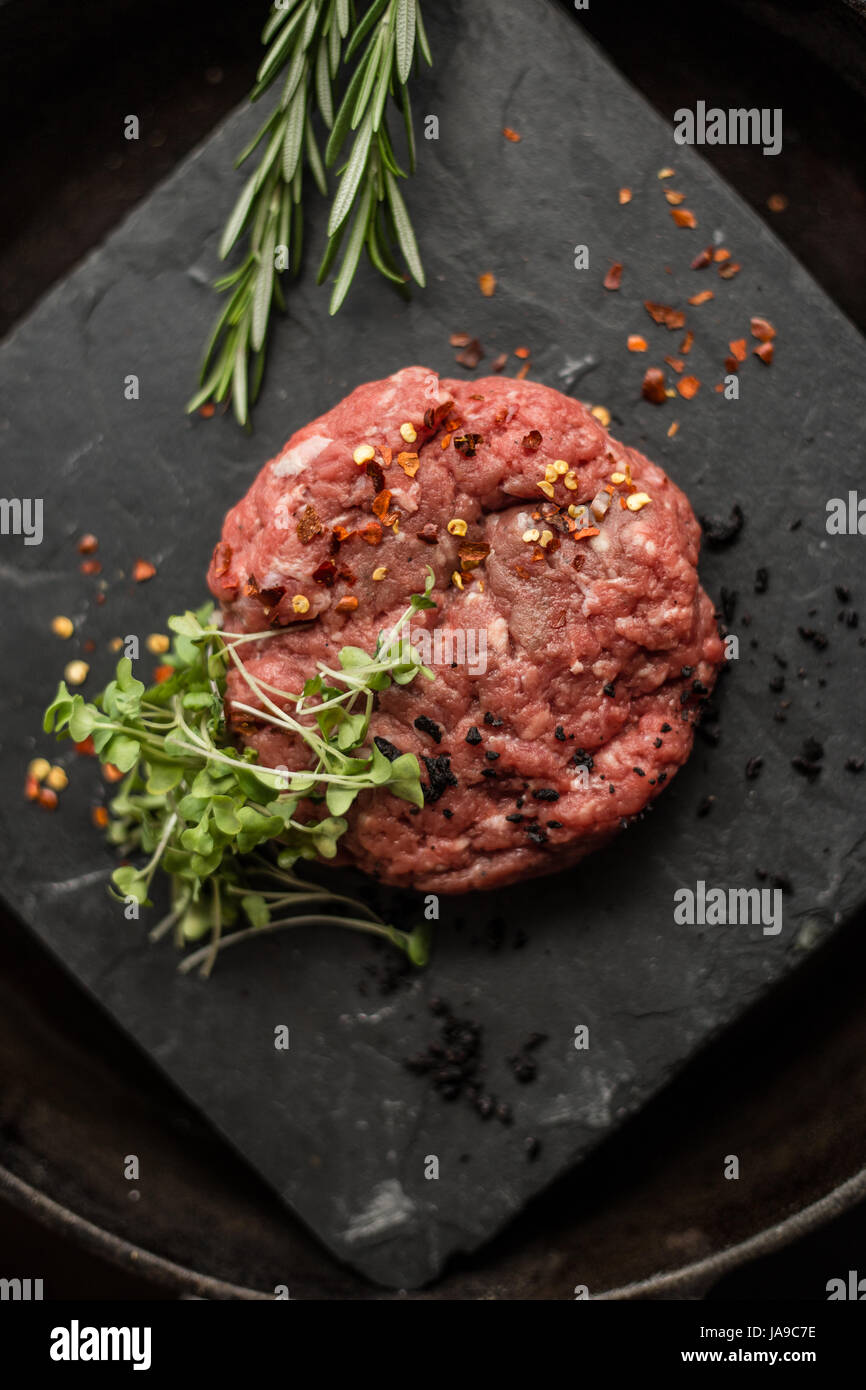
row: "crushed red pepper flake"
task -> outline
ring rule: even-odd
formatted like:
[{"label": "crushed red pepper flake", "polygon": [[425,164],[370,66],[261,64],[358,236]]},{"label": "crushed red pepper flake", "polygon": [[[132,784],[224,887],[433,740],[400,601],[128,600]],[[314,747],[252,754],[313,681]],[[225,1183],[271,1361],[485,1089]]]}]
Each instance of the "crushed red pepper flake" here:
[{"label": "crushed red pepper flake", "polygon": [[730,259],[731,252],[726,248],[720,247],[713,252],[713,260],[718,263],[723,262]]},{"label": "crushed red pepper flake", "polygon": [[382,466],[375,460],[368,460],[365,466],[365,471],[366,475],[372,481],[377,494],[381,492],[384,488],[385,482],[384,472]]},{"label": "crushed red pepper flake", "polygon": [[460,348],[468,346],[472,339],[470,334],[463,332],[452,333],[449,338],[449,345],[455,348]]},{"label": "crushed red pepper flake", "polygon": [[775,328],[767,319],[755,316],[750,319],[751,335],[762,342],[768,342],[775,338],[776,334]]},{"label": "crushed red pepper flake", "polygon": [[308,505],[297,522],[296,531],[298,538],[302,544],[308,544],[324,530],[322,524],[315,509],[312,505]]},{"label": "crushed red pepper flake", "polygon": [[484,297],[492,297],[495,292],[497,283],[496,278],[493,273],[488,271],[480,274],[478,278],[479,287]]},{"label": "crushed red pepper flake", "polygon": [[357,597],[350,595],[346,595],[339,600],[335,607],[336,613],[346,613],[355,611],[359,605],[359,601]]},{"label": "crushed red pepper flake", "polygon": [[664,360],[677,374],[681,374],[684,369],[684,363],[682,359],[670,356],[665,356]]},{"label": "crushed red pepper flake", "polygon": [[472,458],[475,456],[477,447],[483,440],[480,434],[467,432],[461,435],[455,435],[453,441],[455,450],[460,453],[463,457]]},{"label": "crushed red pepper flake", "polygon": [[163,683],[171,678],[174,673],[174,667],[167,665],[158,665],[153,672],[153,677],[154,683],[159,684]]},{"label": "crushed red pepper flake", "polygon": [[379,450],[384,466],[387,467],[391,465],[393,458],[393,451],[390,446],[382,445]]},{"label": "crushed red pepper flake", "polygon": [[526,378],[530,370],[530,364],[527,360],[520,368],[515,375],[515,379],[522,380]]},{"label": "crushed red pepper flake", "polygon": [[511,142],[515,143],[519,143],[522,138],[520,134],[508,126],[502,128],[502,133],[505,138]]},{"label": "crushed red pepper flake", "polygon": [[372,509],[375,515],[385,524],[390,524],[386,519],[391,500],[392,494],[390,490],[386,488],[379,491],[372,504]]},{"label": "crushed red pepper flake", "polygon": [[776,212],[784,211],[788,206],[788,200],[786,196],[782,194],[772,194],[767,201],[767,205],[770,210]]},{"label": "crushed red pepper flake", "polygon": [[679,353],[683,355],[687,355],[690,353],[694,340],[694,334],[693,330],[688,330],[679,347]]},{"label": "crushed red pepper flake", "polygon": [[774,348],[773,343],[768,341],[762,343],[757,347],[753,349],[753,354],[757,356],[764,364],[768,366],[772,363],[774,354]]},{"label": "crushed red pepper flake", "polygon": [[664,374],[661,369],[654,367],[649,367],[644,376],[642,386],[642,397],[655,405],[663,404],[666,398]]},{"label": "crushed red pepper flake", "polygon": [[713,251],[712,247],[706,247],[695,257],[691,264],[691,269],[698,270],[708,267],[712,263],[713,255]]},{"label": "crushed red pepper flake", "polygon": [[132,571],[132,577],[135,583],[145,582],[153,577],[157,573],[156,568],[152,563],[141,559],[137,559],[134,564]]},{"label": "crushed red pepper flake", "polygon": [[226,541],[220,541],[215,548],[213,558],[214,572],[217,577],[219,577],[226,573],[229,568],[232,556],[232,548]]},{"label": "crushed red pepper flake", "polygon": [[418,453],[406,452],[400,452],[397,457],[397,462],[407,476],[411,478],[415,476],[420,465],[420,459]]},{"label": "crushed red pepper flake", "polygon": [[514,349],[514,355],[522,360],[530,358],[530,349],[525,346],[520,346]]},{"label": "crushed red pepper flake", "polygon": [[90,559],[83,561],[80,565],[80,572],[85,575],[96,575],[100,574],[102,570],[102,566],[100,561],[96,559]]},{"label": "crushed red pepper flake", "polygon": [[531,452],[536,452],[540,447],[542,443],[542,435],[537,429],[533,429],[523,437],[521,442],[523,448]]},{"label": "crushed red pepper flake", "polygon": [[724,363],[726,372],[735,374],[738,373],[739,367],[739,363],[738,359],[732,356],[726,356]]},{"label": "crushed red pepper flake", "polygon": [[438,526],[434,523],[428,521],[417,534],[418,539],[425,543],[434,545],[438,543]]},{"label": "crushed red pepper flake", "polygon": [[208,419],[213,417],[215,413],[215,408],[214,404],[210,402],[207,402],[200,407],[198,412],[201,417]]},{"label": "crushed red pepper flake", "polygon": [[614,262],[606,274],[603,281],[603,285],[606,290],[613,291],[620,289],[623,270],[623,263]]},{"label": "crushed red pepper flake", "polygon": [[333,560],[328,559],[324,561],[313,571],[312,578],[314,582],[323,584],[328,587],[332,587],[335,581],[337,573],[337,569]]},{"label": "crushed red pepper flake", "polygon": [[747,344],[745,338],[734,340],[729,343],[729,347],[732,355],[739,363],[745,361],[747,354]]},{"label": "crushed red pepper flake", "polygon": [[690,210],[683,208],[673,208],[671,211],[671,216],[677,226],[683,228],[696,228],[698,224],[694,214]]},{"label": "crushed red pepper flake", "polygon": [[456,360],[458,364],[470,370],[476,368],[484,355],[483,349],[478,339],[474,338],[468,341],[461,352],[456,355]]},{"label": "crushed red pepper flake", "polygon": [[720,277],[727,280],[733,278],[742,268],[741,264],[731,261],[727,261],[721,265],[719,271]]},{"label": "crushed red pepper flake", "polygon": [[475,569],[486,559],[490,552],[491,547],[488,543],[479,541],[467,541],[459,546],[458,551],[462,570],[466,571]]},{"label": "crushed red pepper flake", "polygon": [[107,809],[103,804],[92,808],[91,815],[92,822],[96,828],[103,829],[107,827],[109,823],[109,813]]},{"label": "crushed red pepper flake", "polygon": [[700,388],[701,382],[697,377],[691,375],[682,378],[677,384],[676,388],[680,395],[685,399],[690,399],[694,397]]},{"label": "crushed red pepper flake", "polygon": [[673,190],[665,190],[664,195],[668,203],[673,206],[678,206],[685,200],[686,194]]},{"label": "crushed red pepper flake", "polygon": [[679,422],[676,421],[672,422],[667,431],[668,438],[675,436],[678,431],[679,427]]},{"label": "crushed red pepper flake", "polygon": [[590,526],[572,534],[572,539],[576,541],[594,536],[600,534],[600,531],[598,527]]},{"label": "crushed red pepper flake", "polygon": [[440,442],[440,446],[443,451],[448,448],[450,444],[452,436],[450,433],[445,434]]},{"label": "crushed red pepper flake", "polygon": [[88,555],[94,553],[98,548],[99,543],[97,537],[91,533],[87,533],[80,538],[77,544],[78,552],[83,555]]},{"label": "crushed red pepper flake", "polygon": [[644,307],[654,321],[667,327],[671,332],[683,327],[685,323],[685,313],[670,306],[649,301],[644,301]]},{"label": "crushed red pepper flake", "polygon": [[383,540],[382,528],[378,521],[373,521],[367,523],[358,530],[358,535],[368,544],[372,546],[378,546]]},{"label": "crushed red pepper flake", "polygon": [[491,371],[498,373],[503,370],[507,362],[507,354],[503,352],[496,357],[491,363]]},{"label": "crushed red pepper flake", "polygon": [[642,352],[647,351],[648,345],[645,339],[641,335],[631,334],[627,340],[627,346],[629,351],[634,352]]},{"label": "crushed red pepper flake", "polygon": [[714,298],[714,292],[710,290],[704,290],[690,297],[688,301],[691,306],[698,306]]},{"label": "crushed red pepper flake", "polygon": [[622,205],[628,204],[632,198],[632,190],[626,187],[624,187],[619,189],[619,203]]}]

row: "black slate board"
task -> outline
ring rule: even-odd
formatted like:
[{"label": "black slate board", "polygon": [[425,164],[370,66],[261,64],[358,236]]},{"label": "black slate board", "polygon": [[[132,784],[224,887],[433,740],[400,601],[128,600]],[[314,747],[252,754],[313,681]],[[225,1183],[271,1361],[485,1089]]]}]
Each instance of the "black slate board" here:
[{"label": "black slate board", "polygon": [[[215,303],[209,290],[218,231],[238,188],[230,163],[256,121],[241,112],[24,323],[2,349],[4,494],[45,498],[45,539],[40,548],[0,539],[7,602],[3,636],[2,894],[53,951],[338,1256],[386,1286],[415,1286],[433,1277],[452,1253],[478,1247],[534,1194],[589,1150],[863,901],[865,779],[843,770],[863,740],[863,651],[857,631],[836,622],[835,583],[854,585],[862,539],[826,536],[825,500],[857,486],[865,372],[860,338],[768,231],[639,98],[563,14],[542,2],[478,0],[427,7],[437,68],[419,84],[415,118],[439,116],[439,141],[420,141],[420,174],[409,192],[430,286],[407,307],[364,271],[336,323],[308,272],[291,294],[292,318],[279,329],[254,436],[244,437],[229,419],[187,421],[181,413]],[[89,690],[108,675],[112,635],[163,630],[165,614],[202,597],[204,570],[224,512],[290,432],[359,383],[415,361],[455,375],[447,335],[460,328],[479,335],[489,353],[530,344],[533,377],[561,387],[582,362],[577,394],[611,408],[614,433],[664,464],[702,512],[726,513],[734,497],[746,507],[747,525],[735,547],[702,559],[705,584],[739,589],[740,658],[721,692],[722,739],[715,749],[701,743],[652,816],[578,871],[490,896],[445,904],[432,966],[389,995],[358,994],[366,965],[383,960],[351,933],[291,934],[230,952],[208,983],[175,975],[171,948],[147,945],[145,923],[127,923],[102,890],[111,863],[87,820],[98,777],[92,764],[75,762],[72,783],[54,817],[22,803],[24,764],[50,742],[37,734],[39,713],[76,646],[50,637],[50,617],[62,611],[98,643]],[[437,994],[484,1025],[489,1088],[513,1105],[514,1127],[482,1122],[465,1104],[444,1104],[401,1064],[437,1034],[426,1004]],[[764,937],[759,927],[677,927],[672,893],[685,885],[753,886],[756,865],[792,878],[781,935]],[[642,299],[676,303],[709,286],[717,298],[688,315],[699,336],[688,365],[705,383],[696,399],[657,409],[639,400],[640,376],[681,338],[649,324]],[[779,329],[775,364],[745,363],[739,402],[714,394],[728,340],[746,335],[750,314],[765,313]],[[674,228],[656,174],[671,163],[701,225],[696,232]],[[687,270],[693,254],[716,235],[744,266],[733,281]],[[98,533],[108,601],[96,607],[94,579],[79,576],[74,541],[86,529]],[[546,1032],[536,1084],[518,1087],[505,1060],[534,1031]],[[824,741],[823,772],[812,784],[789,767],[807,734]],[[127,575],[137,554],[158,564],[158,578],[136,587]],[[622,291],[607,295],[600,280],[612,259],[626,264]],[[785,695],[769,694],[774,651],[788,661]],[[829,631],[825,652],[803,644],[797,624]],[[626,333],[643,332],[653,349],[645,358],[625,352]],[[494,299],[481,299],[476,275],[490,268],[500,282]],[[117,1116],[118,1168],[137,1140]],[[756,753],[765,757],[760,779],[746,781],[743,764]],[[756,566],[770,568],[769,592],[752,596]],[[123,377],[140,375],[141,400],[124,400]],[[290,1025],[291,1050],[275,1052],[273,1028]],[[573,269],[573,247],[590,246],[591,270]],[[574,1027],[590,1025],[591,1050],[574,1050]],[[498,917],[508,923],[501,946],[485,925]],[[158,1201],[159,1174],[143,1172],[141,1184]],[[439,1181],[424,1179],[426,1156],[439,1157]],[[771,715],[786,694],[792,702],[784,724]],[[528,1135],[543,1145],[534,1163],[523,1152]],[[717,798],[710,816],[695,817],[708,791]],[[503,124],[521,132],[520,145],[502,139]],[[621,185],[635,193],[628,208],[616,200]]]}]

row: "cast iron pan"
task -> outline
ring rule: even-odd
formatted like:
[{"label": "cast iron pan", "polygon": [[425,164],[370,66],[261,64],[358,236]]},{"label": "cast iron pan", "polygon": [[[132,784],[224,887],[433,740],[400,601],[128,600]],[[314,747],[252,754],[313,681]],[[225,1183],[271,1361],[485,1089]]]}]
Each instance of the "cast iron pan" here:
[{"label": "cast iron pan", "polygon": [[[480,1258],[450,1271],[431,1296],[561,1296],[563,1276],[581,1250],[581,1277],[595,1289],[652,1296],[701,1292],[714,1277],[740,1260],[783,1243],[863,1195],[863,1178],[851,1160],[866,1153],[863,1133],[851,1128],[863,1111],[862,1030],[847,1016],[839,979],[855,978],[862,956],[854,923],[810,969],[809,984],[797,981],[696,1063],[688,1074],[583,1167],[539,1201]],[[2,1118],[3,1187],[11,1201],[119,1263],[133,1262],[167,1290],[219,1297],[264,1295],[290,1271],[297,1296],[382,1296],[331,1262],[217,1141],[185,1105],[94,1010],[83,1029],[80,997],[11,925],[2,945],[7,961],[0,1037],[6,1073],[28,1081],[4,1095]],[[133,1202],[109,1163],[108,1119],[119,1104],[134,1113],[152,1159],[174,1178],[175,1199],[152,1212]],[[730,1204],[718,1209],[718,1184],[704,1181],[732,1115],[764,1154],[765,1191],[740,1209],[732,1189]],[[820,1040],[810,1031],[810,1055],[797,1054],[797,1010],[808,1004],[814,1031],[814,999],[833,994]],[[763,1062],[744,1097],[741,1080],[758,1047]],[[684,1145],[677,1124],[683,1110],[690,1112],[690,1138]],[[838,1115],[848,1116],[843,1150]],[[641,1154],[640,1177],[635,1176],[635,1145]],[[703,1103],[705,1124],[693,1123]]]}]

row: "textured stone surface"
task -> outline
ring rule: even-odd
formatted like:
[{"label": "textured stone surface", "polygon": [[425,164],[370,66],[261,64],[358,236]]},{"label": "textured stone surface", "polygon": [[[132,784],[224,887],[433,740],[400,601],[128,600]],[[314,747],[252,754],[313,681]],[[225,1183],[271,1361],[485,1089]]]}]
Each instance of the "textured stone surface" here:
[{"label": "textured stone surface", "polygon": [[[825,501],[857,487],[865,375],[861,340],[769,232],[612,70],[566,17],[545,4],[440,4],[428,22],[438,66],[419,83],[415,116],[439,115],[439,142],[420,141],[420,173],[408,192],[430,284],[406,306],[364,269],[336,322],[308,267],[278,332],[254,435],[244,436],[229,419],[187,420],[181,412],[214,309],[215,240],[239,184],[230,163],[254,122],[241,112],[37,310],[2,348],[4,495],[45,498],[45,538],[40,548],[0,537],[7,606],[3,627],[2,893],[48,946],[340,1258],[392,1287],[431,1279],[452,1252],[474,1248],[644,1100],[863,900],[865,779],[843,768],[863,747],[863,654],[858,630],[837,622],[836,584],[850,584],[856,608],[863,538],[826,536]],[[21,801],[24,766],[34,750],[52,752],[38,717],[74,647],[50,636],[50,617],[63,611],[96,643],[91,690],[109,673],[111,636],[161,630],[166,613],[204,596],[204,569],[224,512],[290,432],[358,384],[416,360],[451,374],[450,332],[477,333],[489,354],[530,345],[533,377],[563,387],[583,363],[575,392],[612,410],[614,434],[653,457],[685,488],[699,512],[727,515],[735,499],[748,519],[737,543],[702,560],[708,590],[738,589],[739,660],[722,684],[718,746],[702,744],[652,816],[575,873],[444,906],[433,966],[384,996],[364,967],[386,959],[349,933],[284,935],[227,954],[209,983],[175,976],[171,948],[148,945],[145,923],[128,923],[103,892],[111,861],[88,823],[98,781],[93,763],[77,763],[59,813],[47,815]],[[401,1064],[439,1033],[426,1004],[435,994],[483,1025],[487,1086],[515,1112],[511,1128],[440,1099]],[[756,866],[791,878],[782,933],[765,937],[759,927],[678,927],[673,920],[673,891],[687,885],[754,886]],[[685,306],[697,338],[687,366],[705,383],[695,399],[654,407],[640,400],[641,374],[682,340],[647,319],[644,298]],[[779,329],[774,366],[745,362],[739,402],[715,394],[729,340],[745,336],[750,314],[765,314]],[[108,601],[94,605],[95,580],[79,575],[74,540],[85,529],[98,533]],[[731,282],[687,266],[715,233],[743,268]],[[671,164],[700,228],[675,228],[656,173]],[[519,1086],[507,1062],[531,1032],[545,1032],[535,1083]],[[808,735],[823,742],[822,773],[811,783],[789,766]],[[127,576],[139,554],[158,564],[157,578],[138,587]],[[623,289],[606,294],[600,282],[611,260],[624,262]],[[136,1141],[117,1115],[118,1164]],[[123,376],[140,374],[141,400],[124,401]],[[273,1027],[290,1025],[291,1051],[274,1052]],[[798,635],[798,625],[828,633],[823,652]],[[496,273],[496,296],[481,298],[477,274]],[[590,1026],[590,1051],[574,1050],[575,1025]],[[649,339],[647,355],[625,352],[630,332]],[[707,287],[716,299],[690,311],[685,298]],[[590,270],[573,269],[575,245],[589,246]],[[439,1157],[439,1181],[424,1180],[425,1156]],[[757,567],[769,568],[767,593],[752,593]],[[744,765],[763,755],[760,777],[746,780]],[[529,1135],[542,1143],[534,1163],[523,1150]],[[415,904],[402,897],[391,910],[410,918]],[[521,132],[519,145],[502,139],[503,124]],[[717,797],[708,816],[695,815],[708,793]],[[786,723],[772,716],[789,697]]]}]

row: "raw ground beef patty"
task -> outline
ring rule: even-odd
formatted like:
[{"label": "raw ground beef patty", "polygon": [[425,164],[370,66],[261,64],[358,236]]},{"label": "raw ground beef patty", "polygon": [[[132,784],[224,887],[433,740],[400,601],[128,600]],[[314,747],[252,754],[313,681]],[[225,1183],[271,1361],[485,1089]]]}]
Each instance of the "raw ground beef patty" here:
[{"label": "raw ground beef patty", "polygon": [[[412,631],[440,629],[444,639],[433,683],[420,676],[379,696],[370,734],[420,758],[427,804],[418,812],[386,791],[364,792],[349,812],[341,859],[388,883],[447,893],[494,887],[566,867],[600,846],[658,795],[688,756],[701,703],[713,686],[724,653],[710,600],[697,580],[700,529],[686,497],[661,469],[612,438],[583,405],[544,385],[495,377],[467,382],[444,380],[425,368],[413,367],[360,387],[323,416],[296,432],[226,519],[207,577],[229,630],[238,634],[276,625],[278,635],[239,649],[251,673],[281,690],[298,691],[320,659],[331,665],[346,643],[373,651],[378,634],[398,619],[433,567],[437,608],[412,619]],[[265,724],[239,730],[267,766],[309,767],[307,749]],[[256,703],[239,673],[229,675],[228,698]]]}]

